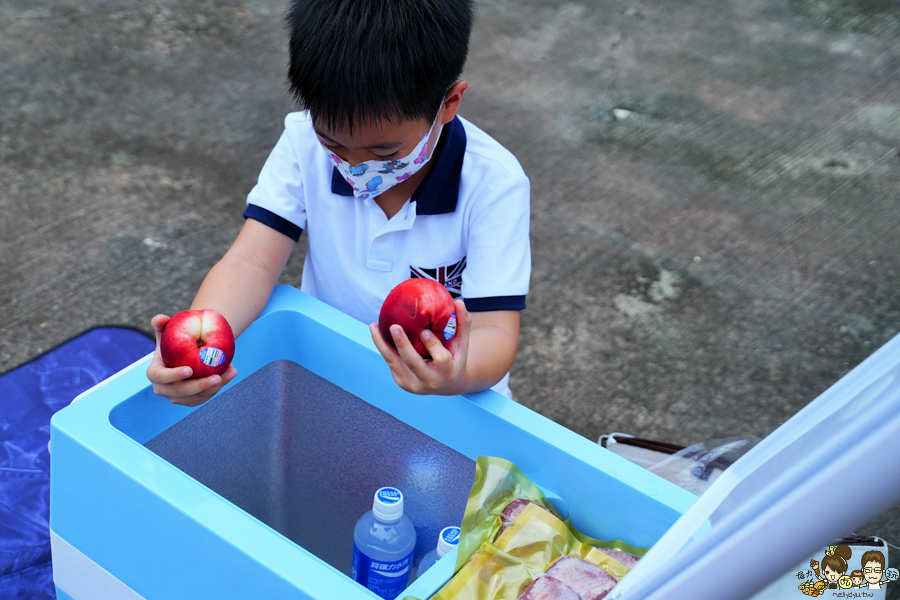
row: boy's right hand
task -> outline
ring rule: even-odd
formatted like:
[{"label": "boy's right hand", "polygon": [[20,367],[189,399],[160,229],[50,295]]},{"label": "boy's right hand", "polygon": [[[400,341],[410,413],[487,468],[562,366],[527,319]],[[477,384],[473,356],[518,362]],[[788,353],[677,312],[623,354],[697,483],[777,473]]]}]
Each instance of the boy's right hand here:
[{"label": "boy's right hand", "polygon": [[198,406],[208,400],[237,375],[237,371],[233,364],[229,366],[227,371],[221,376],[217,375],[199,379],[188,379],[192,373],[192,369],[188,367],[167,368],[162,359],[159,348],[162,332],[170,318],[165,315],[157,315],[150,321],[156,335],[156,350],[146,373],[147,377],[153,385],[154,394],[167,398],[171,403],[192,407]]}]

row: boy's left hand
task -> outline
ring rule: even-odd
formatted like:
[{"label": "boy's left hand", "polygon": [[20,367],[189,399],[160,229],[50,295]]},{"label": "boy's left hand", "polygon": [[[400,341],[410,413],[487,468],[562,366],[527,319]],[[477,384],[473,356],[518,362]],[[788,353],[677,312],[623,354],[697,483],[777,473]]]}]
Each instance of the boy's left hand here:
[{"label": "boy's left hand", "polygon": [[414,348],[401,326],[395,324],[390,327],[397,350],[393,349],[383,338],[377,324],[370,324],[370,330],[374,343],[389,366],[394,379],[401,388],[412,393],[421,394],[451,395],[462,393],[466,387],[466,365],[472,319],[462,300],[458,299],[454,302],[457,316],[457,331],[451,342],[449,349],[444,346],[433,332],[425,329],[419,337],[431,356],[430,360],[423,359]]}]

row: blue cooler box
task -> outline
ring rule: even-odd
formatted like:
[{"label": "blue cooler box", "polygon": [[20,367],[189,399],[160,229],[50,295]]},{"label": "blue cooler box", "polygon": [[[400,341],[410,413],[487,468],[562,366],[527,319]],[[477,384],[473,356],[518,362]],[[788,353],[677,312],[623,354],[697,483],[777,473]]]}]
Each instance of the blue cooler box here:
[{"label": "blue cooler box", "polygon": [[[263,598],[268,599],[373,600],[378,597],[349,578],[354,523],[369,508],[377,488],[391,485],[404,491],[406,512],[417,528],[416,562],[434,547],[441,528],[461,522],[479,454],[505,458],[519,466],[581,531],[600,539],[621,539],[639,547],[651,546],[697,498],[689,493],[493,391],[450,397],[415,396],[397,388],[365,325],[291,287],[278,286],[262,315],[239,338],[234,362],[240,375],[212,400],[196,409],[176,406],[153,394],[145,375],[149,356],[90,390],[53,417],[51,435],[51,534],[55,582],[60,599],[82,600],[104,598],[178,600]],[[429,597],[450,578],[457,557],[454,549],[399,596]]]}]

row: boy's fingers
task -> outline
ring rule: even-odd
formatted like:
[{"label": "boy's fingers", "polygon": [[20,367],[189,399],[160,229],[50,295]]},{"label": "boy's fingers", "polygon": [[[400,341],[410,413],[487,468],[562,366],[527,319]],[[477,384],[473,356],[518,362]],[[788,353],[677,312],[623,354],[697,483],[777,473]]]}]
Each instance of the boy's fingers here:
[{"label": "boy's fingers", "polygon": [[154,331],[156,340],[156,346],[153,359],[147,373],[148,378],[153,379],[150,373],[150,369],[157,365],[163,367],[165,366],[161,358],[160,346],[162,333],[169,320],[169,316],[158,314],[151,319],[151,326]]},{"label": "boy's fingers", "polygon": [[222,378],[218,375],[215,375],[205,378],[181,381],[166,385],[166,396],[170,398],[184,398],[197,395],[210,390],[222,384]]},{"label": "boy's fingers", "polygon": [[183,381],[184,385],[177,383],[154,386],[154,392],[169,399],[173,404],[194,407],[206,402],[237,376],[237,370],[231,365],[221,376],[217,375],[202,379]]},{"label": "boy's fingers", "polygon": [[157,348],[158,348],[161,337],[162,332],[169,320],[168,316],[162,314],[158,314],[151,319],[151,325],[156,335]]},{"label": "boy's fingers", "polygon": [[230,365],[226,372],[222,375],[223,381],[226,384],[233,380],[237,375],[238,373],[236,369],[233,365]]},{"label": "boy's fingers", "polygon": [[396,347],[402,361],[405,365],[414,375],[420,379],[426,378],[425,364],[424,360],[415,349],[401,326],[397,325],[391,325],[390,330]]},{"label": "boy's fingers", "polygon": [[434,363],[441,364],[445,363],[449,359],[453,360],[449,352],[435,334],[431,331],[426,329],[421,332],[420,337],[421,341],[428,351],[431,356]]},{"label": "boy's fingers", "polygon": [[162,359],[159,350],[159,332],[157,332],[157,349],[153,356],[146,372],[148,379],[153,383],[167,384],[186,379],[191,376],[193,371],[190,367],[181,367],[167,368]]},{"label": "boy's fingers", "polygon": [[471,313],[468,312],[462,299],[457,299],[454,303],[456,308],[457,322],[457,330],[451,345],[453,349],[452,353],[455,359],[459,358],[459,352],[463,352],[462,358],[464,359],[467,353],[469,338],[471,331],[472,320]]},{"label": "boy's fingers", "polygon": [[467,341],[471,330],[472,318],[465,305],[465,303],[462,299],[458,299],[453,302],[456,308],[457,328],[457,336],[459,336],[461,341]]},{"label": "boy's fingers", "polygon": [[204,395],[195,396],[188,399],[171,400],[172,403],[192,408],[200,405],[206,402],[211,399],[214,394],[202,394]]},{"label": "boy's fingers", "polygon": [[390,353],[385,351],[391,350],[392,351],[382,337],[379,327],[373,323],[369,327],[373,341],[379,351],[388,362],[391,361],[389,357]]},{"label": "boy's fingers", "polygon": [[186,367],[166,368],[161,362],[157,365],[153,365],[154,360],[148,369],[147,376],[153,383],[164,384],[169,384],[185,380],[191,377],[192,371],[190,367]]},{"label": "boy's fingers", "polygon": [[380,330],[376,324],[370,324],[370,331],[374,343],[382,356],[389,366],[392,366],[399,358],[396,351],[388,345],[381,334]]},{"label": "boy's fingers", "polygon": [[399,376],[393,368],[391,370],[391,374],[393,379],[398,386],[404,389],[405,389],[406,384],[403,379]]},{"label": "boy's fingers", "polygon": [[395,378],[402,374],[410,374],[409,370],[397,352],[386,342],[381,334],[379,327],[374,324],[370,324],[370,332],[374,342],[380,353],[387,363]]},{"label": "boy's fingers", "polygon": [[190,407],[195,407],[206,402],[213,397],[218,390],[218,388],[211,388],[210,390],[189,396],[181,397],[168,397],[169,401],[173,404]]}]

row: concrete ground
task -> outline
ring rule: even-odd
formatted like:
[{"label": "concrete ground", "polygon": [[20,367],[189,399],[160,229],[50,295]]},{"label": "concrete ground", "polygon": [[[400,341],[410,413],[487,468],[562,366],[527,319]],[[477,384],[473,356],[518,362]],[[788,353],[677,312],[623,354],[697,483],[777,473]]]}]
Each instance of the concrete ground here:
[{"label": "concrete ground", "polygon": [[[900,331],[900,43],[900,6],[892,0],[606,0],[563,3],[551,0],[482,1],[465,78],[472,84],[460,112],[514,151],[532,180],[533,278],[512,385],[519,401],[589,438],[618,431],[684,444],[732,435],[766,435]],[[242,204],[293,105],[285,92],[285,47],[280,0],[28,0],[6,0],[0,11],[0,372],[92,326],[109,322],[148,329],[151,316],[186,308],[206,271],[224,252],[241,226]],[[900,541],[900,509],[894,508],[858,531]],[[299,286],[304,248],[298,248],[281,280]]]}]

